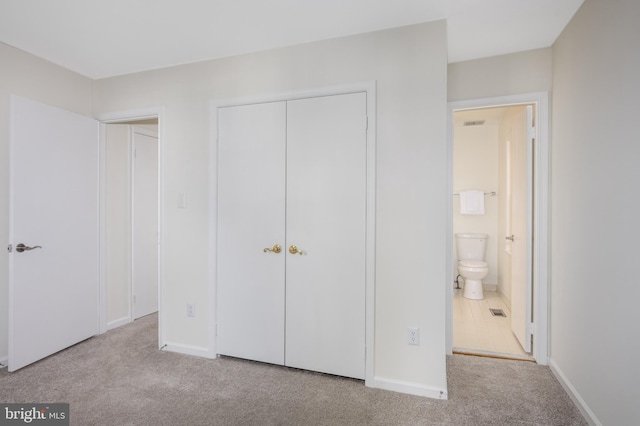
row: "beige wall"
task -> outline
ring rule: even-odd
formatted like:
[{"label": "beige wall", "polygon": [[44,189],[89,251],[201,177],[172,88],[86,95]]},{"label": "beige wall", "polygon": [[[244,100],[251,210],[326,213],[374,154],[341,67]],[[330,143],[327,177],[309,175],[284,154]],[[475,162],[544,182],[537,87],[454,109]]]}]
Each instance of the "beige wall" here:
[{"label": "beige wall", "polygon": [[448,69],[448,101],[455,101],[546,91],[550,91],[552,86],[552,56],[551,47],[506,55],[449,64]]},{"label": "beige wall", "polygon": [[[9,224],[9,127],[10,95],[14,94],[85,115],[91,115],[92,95],[92,81],[86,78],[4,44],[0,43],[0,204],[0,240],[5,248],[10,243],[8,234]],[[8,253],[3,248],[0,252],[0,320],[0,360],[6,359],[8,352],[8,319],[6,314],[8,307]]]},{"label": "beige wall", "polygon": [[637,117],[640,94],[640,58],[638,47],[640,36],[640,3],[636,0],[587,0],[553,46],[553,68],[554,80],[552,146],[551,277],[551,363],[573,387],[598,422],[605,425],[640,424],[640,406],[637,401],[640,372],[637,358],[640,351],[640,328],[636,312],[640,293],[640,284],[632,266],[637,264],[640,229],[638,225],[640,168],[640,148]]},{"label": "beige wall", "polygon": [[499,159],[498,142],[499,128],[498,123],[487,123],[483,125],[465,127],[460,123],[454,127],[453,172],[453,186],[454,194],[464,190],[476,189],[488,192],[496,192],[497,196],[485,196],[485,215],[474,215],[460,214],[460,196],[453,196],[453,233],[488,233],[486,259],[489,269],[489,275],[482,281],[485,286],[498,284],[498,242],[497,238],[499,211]]},{"label": "beige wall", "polygon": [[[208,344],[208,287],[209,165],[210,129],[209,104],[210,100],[290,92],[373,80],[377,80],[377,218],[375,375],[382,380],[391,379],[438,391],[446,388],[445,363],[445,221],[443,205],[446,201],[446,28],[444,22],[435,22],[246,55],[95,81],[94,114],[160,106],[164,108],[164,122],[160,124],[162,133],[163,185],[162,314],[164,340],[189,347],[206,348]],[[407,326],[420,326],[422,344],[416,347],[406,345]],[[196,318],[186,318],[186,302],[199,301]],[[190,202],[187,209],[177,209],[177,196],[186,193]]]}]

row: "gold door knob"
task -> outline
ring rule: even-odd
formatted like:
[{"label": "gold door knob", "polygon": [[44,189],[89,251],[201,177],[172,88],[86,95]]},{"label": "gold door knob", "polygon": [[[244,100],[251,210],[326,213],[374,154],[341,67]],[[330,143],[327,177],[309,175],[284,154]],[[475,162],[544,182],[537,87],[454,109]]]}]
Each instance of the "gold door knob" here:
[{"label": "gold door knob", "polygon": [[272,252],[277,254],[281,252],[281,247],[279,244],[275,244],[272,248],[265,248],[264,247],[263,252]]},{"label": "gold door knob", "polygon": [[296,254],[303,255],[303,251],[299,250],[296,245],[291,245],[289,248],[289,252],[292,254]]}]

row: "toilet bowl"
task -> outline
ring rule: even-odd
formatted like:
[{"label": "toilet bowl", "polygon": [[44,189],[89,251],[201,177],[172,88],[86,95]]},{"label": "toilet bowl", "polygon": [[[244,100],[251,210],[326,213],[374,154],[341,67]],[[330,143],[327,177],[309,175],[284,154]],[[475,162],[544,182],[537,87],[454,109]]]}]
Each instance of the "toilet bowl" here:
[{"label": "toilet bowl", "polygon": [[484,261],[486,253],[486,248],[488,235],[479,233],[459,233],[455,234],[458,263],[458,272],[463,279],[464,285],[463,298],[479,300],[484,298],[482,284],[482,280],[488,276],[489,271],[488,264]]},{"label": "toilet bowl", "polygon": [[464,286],[463,297],[469,299],[480,300],[484,298],[483,291],[482,280],[487,277],[489,270],[487,263],[482,261],[472,260],[463,260],[458,262],[458,270],[464,281]]}]

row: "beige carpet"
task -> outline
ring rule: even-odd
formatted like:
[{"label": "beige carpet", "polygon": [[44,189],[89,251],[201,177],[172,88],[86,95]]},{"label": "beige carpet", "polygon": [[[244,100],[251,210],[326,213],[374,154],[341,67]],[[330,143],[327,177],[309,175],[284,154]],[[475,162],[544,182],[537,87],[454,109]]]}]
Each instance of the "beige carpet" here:
[{"label": "beige carpet", "polygon": [[368,388],[360,381],[228,358],[210,360],[157,350],[157,317],[152,315],[128,325],[91,339],[14,373],[0,370],[0,402],[69,402],[71,425],[432,425],[587,425],[584,419],[547,367],[525,362],[456,355],[447,358],[449,400],[443,401]]}]

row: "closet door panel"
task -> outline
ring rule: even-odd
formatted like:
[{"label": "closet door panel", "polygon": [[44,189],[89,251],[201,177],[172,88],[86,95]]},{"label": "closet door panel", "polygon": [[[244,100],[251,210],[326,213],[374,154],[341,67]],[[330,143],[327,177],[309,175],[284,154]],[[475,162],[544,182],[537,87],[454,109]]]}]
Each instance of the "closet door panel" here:
[{"label": "closet door panel", "polygon": [[[366,173],[366,93],[357,93],[289,101],[287,105],[287,215],[286,338],[286,365],[304,369],[363,379],[365,372],[365,253]],[[288,252],[292,244],[302,251],[302,255]]]},{"label": "closet door panel", "polygon": [[[284,364],[285,262],[285,148],[286,104],[281,102],[254,105],[218,108],[218,161],[217,292],[217,347],[220,354],[278,364]],[[271,250],[276,243],[282,247],[282,252],[263,251],[266,247]]]}]

